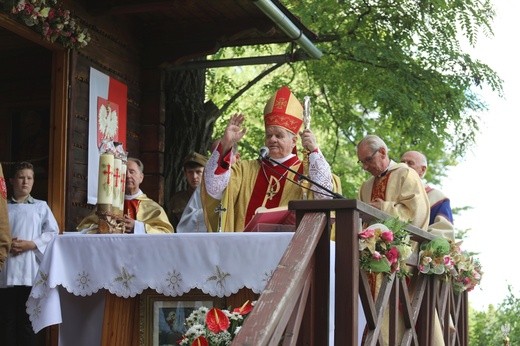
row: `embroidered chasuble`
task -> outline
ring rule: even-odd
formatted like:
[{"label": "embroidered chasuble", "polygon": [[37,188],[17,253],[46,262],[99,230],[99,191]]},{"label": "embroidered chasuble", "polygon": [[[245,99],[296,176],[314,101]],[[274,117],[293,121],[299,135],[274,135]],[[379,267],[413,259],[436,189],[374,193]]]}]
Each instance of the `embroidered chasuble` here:
[{"label": "embroidered chasuble", "polygon": [[428,227],[430,212],[430,206],[428,198],[422,182],[420,178],[416,172],[403,163],[398,163],[391,161],[385,176],[376,178],[372,177],[364,182],[359,190],[358,199],[366,203],[370,203],[376,197],[382,198],[383,201],[381,211],[400,219],[426,231]]},{"label": "embroidered chasuble", "polygon": [[[245,160],[235,163],[231,168],[231,174],[229,182],[222,195],[221,204],[223,209],[221,223],[222,230],[227,232],[242,231],[259,207],[271,208],[288,205],[288,201],[302,199],[302,187],[292,182],[297,180],[294,174],[280,165],[274,166],[269,162],[261,162],[257,160]],[[206,187],[203,182],[201,195],[203,202],[206,222],[209,231],[217,231],[219,213],[214,211],[220,206],[220,201],[209,196],[206,192]],[[295,156],[282,163],[301,174],[303,168],[299,158]],[[310,192],[310,199],[314,195]]]},{"label": "embroidered chasuble", "polygon": [[[385,200],[386,196],[386,188],[391,172],[387,172],[384,176],[374,178],[374,183],[372,188],[371,201],[373,201],[378,198]],[[380,280],[382,279],[382,274],[372,273],[368,273],[367,275],[369,282],[373,298],[376,298],[376,294],[378,292],[381,284]],[[376,291],[376,285],[377,287],[377,292]]]},{"label": "embroidered chasuble", "polygon": [[[244,223],[244,228],[252,218],[259,207],[274,208],[281,205],[282,195],[286,184],[295,184],[286,180],[289,179],[295,181],[294,174],[290,172],[284,167],[280,165],[274,165],[270,162],[261,161],[261,167],[257,175],[250,201],[249,202]],[[297,156],[287,160],[284,165],[299,173],[303,173],[303,167]],[[289,173],[291,173],[291,177],[287,177]]]},{"label": "embroidered chasuble", "polygon": [[378,198],[385,200],[386,198],[386,188],[391,172],[388,173],[384,175],[385,176],[375,178],[374,183],[374,187],[373,185],[372,192],[371,201],[373,201]]},{"label": "embroidered chasuble", "polygon": [[[386,174],[379,177],[372,177],[363,183],[359,191],[358,197],[361,201],[368,203],[378,198],[384,200],[381,210],[389,215],[398,217],[402,220],[410,223],[426,231],[428,228],[430,209],[429,200],[422,182],[420,178],[416,172],[403,163],[398,163],[391,161]],[[372,295],[376,300],[379,293],[384,275],[380,273],[369,273],[368,277]],[[389,331],[389,317],[388,310],[385,310],[381,329],[381,333],[383,340],[383,345],[388,345],[390,336]],[[442,339],[442,330],[439,329],[439,320],[435,318],[432,345],[439,346],[445,345]],[[400,341],[404,333],[404,322],[402,314],[398,314],[397,321],[397,337]],[[365,329],[362,342],[366,340],[366,336],[367,329]]]},{"label": "embroidered chasuble", "polygon": [[[157,203],[143,194],[141,194],[133,199],[124,201],[124,211],[125,215],[130,216],[132,219],[143,222],[146,233],[152,234],[155,233],[173,233],[174,229],[170,222],[164,209]],[[98,218],[94,211],[80,222],[77,228],[78,231],[92,227],[96,227],[98,223]]]},{"label": "embroidered chasuble", "polygon": [[[282,167],[278,167],[265,159],[240,161],[233,163],[231,159],[232,153],[231,146],[236,143],[227,143],[224,153],[221,141],[213,152],[205,167],[203,183],[201,189],[201,196],[205,219],[208,231],[223,231],[230,232],[243,231],[246,225],[259,207],[273,208],[287,206],[289,201],[303,198],[303,188],[295,179],[295,174]],[[269,134],[270,128],[282,129],[295,136],[292,140],[296,139],[305,118],[307,125],[310,118],[304,115],[304,108],[300,102],[287,86],[282,86],[266,103],[263,111],[266,134]],[[328,163],[319,149],[315,147],[308,153],[309,165],[305,172],[312,181],[316,182],[313,192],[306,193],[306,199],[329,199],[333,197],[325,192],[339,186],[335,181]],[[284,144],[281,148],[280,155],[284,161],[282,166],[289,167],[299,175],[304,173],[303,168],[297,156],[297,149],[294,144],[289,147]],[[233,135],[238,141],[243,135],[245,129],[241,128],[244,116],[232,116],[229,125],[235,127],[242,132]],[[233,132],[233,127],[226,128],[226,134]],[[266,138],[265,145],[269,147],[271,140]],[[223,139],[230,138],[228,134]]]}]

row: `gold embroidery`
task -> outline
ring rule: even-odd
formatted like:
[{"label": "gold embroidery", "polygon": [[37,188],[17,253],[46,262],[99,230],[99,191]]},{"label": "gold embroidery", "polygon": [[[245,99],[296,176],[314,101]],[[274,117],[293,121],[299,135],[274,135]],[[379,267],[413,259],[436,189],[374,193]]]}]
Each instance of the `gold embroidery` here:
[{"label": "gold embroidery", "polygon": [[273,176],[270,176],[269,180],[268,187],[266,194],[266,197],[270,200],[272,200],[275,195],[279,192],[280,188],[280,180]]},{"label": "gold embroidery", "polygon": [[283,173],[283,175],[281,175],[279,179],[277,178],[273,175],[267,176],[264,165],[262,163],[262,170],[265,177],[268,182],[268,186],[266,192],[263,203],[262,202],[262,207],[266,207],[265,206],[268,200],[272,200],[281,189],[281,185],[280,180],[285,178],[285,177],[289,171],[288,170]]}]

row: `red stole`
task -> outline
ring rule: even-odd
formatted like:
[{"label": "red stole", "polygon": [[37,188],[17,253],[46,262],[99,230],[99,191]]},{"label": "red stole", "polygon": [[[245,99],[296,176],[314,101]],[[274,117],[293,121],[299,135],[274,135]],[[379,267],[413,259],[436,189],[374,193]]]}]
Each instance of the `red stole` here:
[{"label": "red stole", "polygon": [[[386,190],[389,178],[391,172],[387,172],[385,175],[374,178],[374,181],[372,189],[371,198],[371,202],[378,198],[383,199],[381,200],[386,200]],[[375,299],[375,295],[377,275],[376,273],[368,273],[367,275],[371,290],[372,295]]]},{"label": "red stole", "polygon": [[138,219],[137,218],[137,214],[140,202],[141,201],[137,199],[127,200],[125,198],[124,203],[124,215],[134,220]]},{"label": "red stole", "polygon": [[383,199],[381,200],[386,200],[386,191],[387,185],[391,172],[387,172],[384,176],[376,177],[375,177],[372,189],[371,200],[372,201],[373,201],[378,198]]},{"label": "red stole", "polygon": [[[258,172],[250,200],[247,207],[247,210],[244,224],[247,225],[255,213],[256,210],[266,201],[264,207],[269,208],[279,207],[287,178],[287,175],[291,173],[284,167],[280,165],[275,166],[270,162],[262,160],[260,168]],[[283,162],[283,165],[289,167],[295,171],[302,174],[303,172],[303,168],[298,157],[295,156]]]}]

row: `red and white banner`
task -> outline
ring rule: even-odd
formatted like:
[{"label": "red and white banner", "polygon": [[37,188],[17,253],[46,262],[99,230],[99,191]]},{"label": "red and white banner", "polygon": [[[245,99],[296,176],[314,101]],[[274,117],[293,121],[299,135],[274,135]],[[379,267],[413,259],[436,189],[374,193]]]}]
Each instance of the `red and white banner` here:
[{"label": "red and white banner", "polygon": [[91,67],[90,72],[89,105],[89,130],[88,153],[88,180],[87,203],[95,205],[97,203],[98,183],[99,159],[99,146],[104,139],[122,143],[126,151],[127,99],[127,86],[124,84]]}]

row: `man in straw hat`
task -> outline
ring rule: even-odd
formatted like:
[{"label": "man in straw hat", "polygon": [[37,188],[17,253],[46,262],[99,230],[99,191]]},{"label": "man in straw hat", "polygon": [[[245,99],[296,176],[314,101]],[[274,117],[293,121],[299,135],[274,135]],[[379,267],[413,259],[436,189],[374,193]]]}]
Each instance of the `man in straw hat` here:
[{"label": "man in straw hat", "polygon": [[[303,174],[303,165],[297,155],[296,145],[300,134],[302,146],[309,152],[310,168],[308,177],[329,190],[333,190],[333,176],[329,165],[319,148],[314,135],[310,130],[300,131],[303,120],[303,107],[288,87],[284,86],[278,90],[267,103],[264,110],[265,136],[265,145],[269,150],[269,157],[281,164],[274,164],[265,158],[257,160],[242,160],[231,165],[232,147],[245,135],[246,129],[242,127],[244,115],[236,114],[231,117],[219,145],[213,152],[206,166],[202,188],[202,197],[205,208],[206,223],[209,231],[217,231],[219,222],[223,231],[242,231],[254,215],[258,208],[274,208],[287,205],[290,200],[302,199],[303,193],[302,187],[297,184],[298,176],[285,167],[290,167],[292,171]],[[332,199],[330,194],[315,186],[311,186],[312,191],[308,194],[309,198],[320,199]],[[222,210],[221,214],[215,212],[216,207]]]}]

